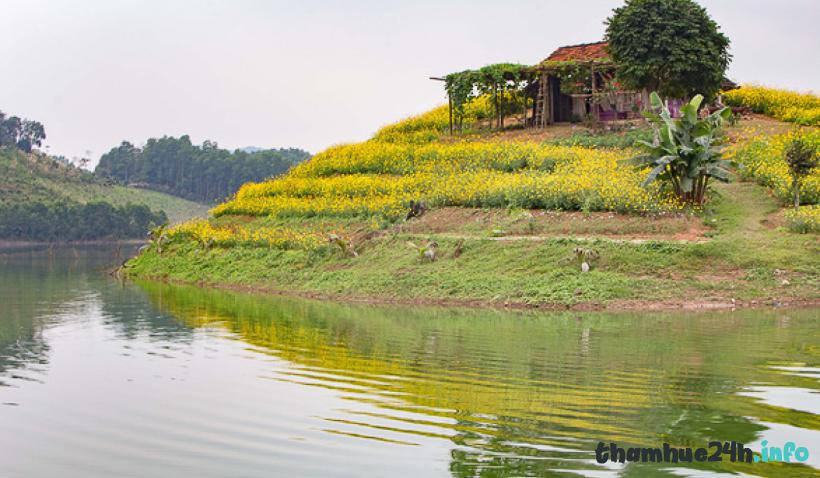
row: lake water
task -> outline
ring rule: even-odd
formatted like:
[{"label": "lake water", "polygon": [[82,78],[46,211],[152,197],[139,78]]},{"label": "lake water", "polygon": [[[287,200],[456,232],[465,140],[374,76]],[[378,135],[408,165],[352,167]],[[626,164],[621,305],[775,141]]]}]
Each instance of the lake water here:
[{"label": "lake water", "polygon": [[[773,310],[691,314],[628,313],[624,314],[536,313],[343,305],[149,283],[120,283],[105,273],[125,252],[69,249],[0,256],[0,477],[88,477],[453,476],[457,477],[534,476],[817,476],[820,454],[820,346],[817,310]],[[596,463],[594,449],[599,440],[625,446],[705,446],[712,440],[741,442],[755,451],[791,441],[810,450],[809,464],[701,463],[670,465]]]}]

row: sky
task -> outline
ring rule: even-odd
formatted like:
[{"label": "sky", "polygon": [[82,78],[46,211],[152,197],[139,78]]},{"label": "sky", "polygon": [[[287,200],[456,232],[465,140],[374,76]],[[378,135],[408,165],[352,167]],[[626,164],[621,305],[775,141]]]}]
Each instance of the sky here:
[{"label": "sky", "polygon": [[[381,126],[445,102],[442,84],[427,78],[499,62],[537,63],[559,46],[601,40],[604,30],[603,21],[623,0],[586,0],[580,3],[561,0],[434,0],[288,1],[266,0],[0,0],[0,111],[39,121],[46,125],[48,152],[69,157],[90,157],[93,165],[103,153],[125,140],[141,146],[150,137],[188,134],[196,144],[208,138],[229,149],[244,147],[299,147],[315,153],[333,144],[365,140]],[[820,66],[814,55],[820,48],[820,0],[700,0],[730,39],[734,58],[727,75],[734,80],[799,90],[819,90]]]}]

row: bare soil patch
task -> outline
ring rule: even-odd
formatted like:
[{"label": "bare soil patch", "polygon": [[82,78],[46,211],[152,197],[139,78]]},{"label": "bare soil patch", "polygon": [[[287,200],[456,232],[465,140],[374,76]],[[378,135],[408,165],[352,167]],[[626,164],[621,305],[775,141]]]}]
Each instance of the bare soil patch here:
[{"label": "bare soil patch", "polygon": [[398,226],[402,232],[413,234],[432,234],[463,235],[494,238],[537,238],[577,236],[582,237],[601,237],[613,239],[673,240],[678,241],[703,241],[708,240],[705,234],[709,229],[700,218],[686,214],[670,214],[646,216],[620,214],[608,212],[596,212],[590,213],[535,210],[520,210],[452,208],[443,208],[430,211],[422,217]]}]

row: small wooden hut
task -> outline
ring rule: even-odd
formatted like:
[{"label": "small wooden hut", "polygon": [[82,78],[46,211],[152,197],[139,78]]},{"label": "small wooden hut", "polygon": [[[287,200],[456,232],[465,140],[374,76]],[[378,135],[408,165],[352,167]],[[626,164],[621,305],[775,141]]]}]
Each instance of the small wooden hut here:
[{"label": "small wooden hut", "polygon": [[[519,91],[523,102],[522,125],[542,128],[554,123],[580,121],[591,119],[597,121],[611,121],[638,118],[650,107],[649,92],[645,89],[637,91],[622,88],[616,79],[616,66],[609,56],[606,41],[559,47],[544,60],[534,66],[504,63],[488,66],[478,70],[468,70],[443,77],[430,77],[434,80],[447,82],[454,76],[468,78],[467,88],[461,87],[462,93],[468,90],[472,94],[483,87],[485,91],[492,91],[496,106],[496,127],[504,128],[504,116],[498,94],[511,86],[507,83],[513,83],[511,91]],[[685,99],[668,99],[667,104],[672,117],[679,117]],[[449,132],[453,134],[455,124],[454,111],[462,104],[456,104],[448,89],[450,119]],[[736,84],[725,78],[720,89],[725,90],[737,88]],[[526,111],[532,99],[531,115]],[[503,73],[499,79],[499,71]]]},{"label": "small wooden hut", "polygon": [[607,121],[637,117],[648,104],[648,93],[644,91],[630,91],[621,89],[615,80],[615,65],[610,59],[606,50],[607,42],[603,41],[593,43],[565,46],[559,48],[532,69],[538,73],[539,79],[533,114],[533,124],[537,127],[544,127],[555,122],[578,121],[591,117],[600,121]]}]

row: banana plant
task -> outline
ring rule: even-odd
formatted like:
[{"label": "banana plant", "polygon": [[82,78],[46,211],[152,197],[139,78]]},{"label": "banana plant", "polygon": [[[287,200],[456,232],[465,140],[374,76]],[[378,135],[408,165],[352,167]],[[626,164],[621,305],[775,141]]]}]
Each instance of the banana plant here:
[{"label": "banana plant", "polygon": [[654,128],[654,139],[651,143],[639,140],[638,145],[645,153],[628,161],[641,170],[652,167],[644,182],[645,186],[658,179],[671,185],[675,194],[682,202],[693,205],[703,205],[709,179],[713,178],[728,183],[731,161],[722,159],[721,149],[718,145],[724,124],[732,115],[730,108],[724,108],[702,118],[698,113],[703,100],[703,95],[697,95],[681,108],[681,118],[672,118],[667,104],[654,91],[650,96],[652,110],[644,113]]}]

